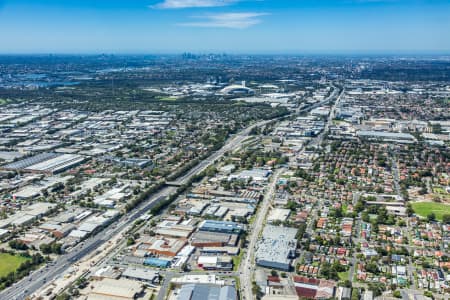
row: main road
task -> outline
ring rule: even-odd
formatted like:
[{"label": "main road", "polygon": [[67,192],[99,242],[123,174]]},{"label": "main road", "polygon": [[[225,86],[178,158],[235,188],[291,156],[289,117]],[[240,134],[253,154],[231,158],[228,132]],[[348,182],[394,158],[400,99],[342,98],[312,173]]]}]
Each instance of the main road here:
[{"label": "main road", "polygon": [[250,235],[247,250],[244,254],[244,257],[241,263],[239,271],[240,271],[240,279],[242,299],[250,300],[253,299],[252,284],[253,273],[255,265],[254,256],[256,245],[259,235],[263,228],[269,208],[275,193],[276,189],[276,185],[279,175],[286,169],[278,169],[274,174],[271,179],[271,181],[266,191],[265,190],[265,195],[256,216],[254,223],[252,224],[253,228]]}]

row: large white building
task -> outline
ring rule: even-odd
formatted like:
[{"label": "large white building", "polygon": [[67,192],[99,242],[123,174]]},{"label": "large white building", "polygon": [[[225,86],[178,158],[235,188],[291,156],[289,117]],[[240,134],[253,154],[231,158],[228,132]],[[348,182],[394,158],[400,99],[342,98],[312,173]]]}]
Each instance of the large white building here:
[{"label": "large white building", "polygon": [[297,247],[297,238],[296,240],[297,229],[293,228],[268,225],[264,228],[262,236],[257,245],[256,256],[256,264],[263,267],[277,269],[285,271],[289,271],[292,260],[295,256],[295,251]]}]

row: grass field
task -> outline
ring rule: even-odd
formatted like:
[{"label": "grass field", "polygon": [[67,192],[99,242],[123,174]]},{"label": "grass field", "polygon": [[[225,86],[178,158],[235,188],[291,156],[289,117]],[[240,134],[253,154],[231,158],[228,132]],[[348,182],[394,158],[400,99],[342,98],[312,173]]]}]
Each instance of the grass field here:
[{"label": "grass field", "polygon": [[11,272],[15,271],[21,264],[27,260],[29,259],[18,255],[13,255],[6,253],[0,253],[0,277],[1,277],[5,276]]},{"label": "grass field", "polygon": [[416,214],[417,214],[423,217],[427,217],[430,213],[434,213],[436,216],[437,220],[442,220],[443,215],[446,214],[450,214],[450,205],[441,203],[429,202],[414,202],[416,203],[412,203],[412,207]]},{"label": "grass field", "polygon": [[349,271],[344,271],[346,272],[339,272],[338,275],[340,280],[343,281],[348,280],[349,276]]},{"label": "grass field", "polygon": [[237,271],[238,270],[243,257],[243,251],[241,251],[238,256],[233,256],[233,271]]},{"label": "grass field", "polygon": [[433,187],[433,192],[440,194],[446,194],[445,190],[441,187]]}]

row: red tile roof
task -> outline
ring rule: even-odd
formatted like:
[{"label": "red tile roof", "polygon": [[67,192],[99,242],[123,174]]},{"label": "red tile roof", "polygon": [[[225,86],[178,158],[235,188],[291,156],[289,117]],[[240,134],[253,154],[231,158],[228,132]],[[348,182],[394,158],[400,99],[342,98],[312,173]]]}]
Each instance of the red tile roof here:
[{"label": "red tile roof", "polygon": [[316,294],[316,290],[312,289],[304,288],[300,287],[296,287],[296,291],[298,296],[301,297],[312,299],[314,299]]}]

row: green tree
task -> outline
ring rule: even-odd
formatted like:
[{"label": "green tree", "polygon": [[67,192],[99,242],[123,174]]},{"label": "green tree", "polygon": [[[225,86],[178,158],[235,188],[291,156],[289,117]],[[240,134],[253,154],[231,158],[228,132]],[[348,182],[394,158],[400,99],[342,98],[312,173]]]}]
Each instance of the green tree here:
[{"label": "green tree", "polygon": [[135,241],[133,237],[129,237],[127,241],[127,246],[131,246],[131,245],[135,244]]},{"label": "green tree", "polygon": [[28,246],[24,243],[21,241],[17,240],[13,240],[9,242],[9,246],[14,249],[19,250],[27,250],[28,248]]}]

